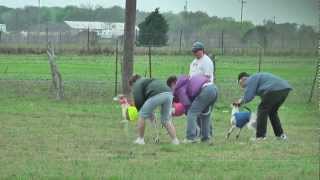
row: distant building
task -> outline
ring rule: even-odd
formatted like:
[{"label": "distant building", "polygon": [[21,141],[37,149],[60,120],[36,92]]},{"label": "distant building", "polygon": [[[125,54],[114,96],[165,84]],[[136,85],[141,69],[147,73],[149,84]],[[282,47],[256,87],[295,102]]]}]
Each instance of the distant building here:
[{"label": "distant building", "polygon": [[6,25],[4,24],[0,24],[0,31],[3,32],[7,32],[6,29]]},{"label": "distant building", "polygon": [[[123,36],[124,32],[124,23],[117,23],[103,22],[99,22],[79,21],[64,21],[71,29],[71,31],[79,33],[79,32],[86,31],[90,30],[88,31],[96,32],[99,37],[104,38],[115,38],[121,36]],[[139,31],[139,29],[136,25],[136,31]]]}]

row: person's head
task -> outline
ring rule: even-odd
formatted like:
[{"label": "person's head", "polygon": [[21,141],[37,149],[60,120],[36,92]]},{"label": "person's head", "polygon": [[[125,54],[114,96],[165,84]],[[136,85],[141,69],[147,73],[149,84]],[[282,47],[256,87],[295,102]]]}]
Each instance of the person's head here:
[{"label": "person's head", "polygon": [[141,78],[141,76],[137,74],[133,75],[131,78],[130,76],[129,82],[129,86],[132,87],[135,82],[139,79]]},{"label": "person's head", "polygon": [[168,87],[171,87],[169,88],[174,89],[177,81],[177,77],[175,76],[171,76],[167,79],[167,83]]},{"label": "person's head", "polygon": [[200,59],[204,54],[204,47],[203,43],[196,41],[198,42],[193,43],[192,48],[193,55],[198,59]]},{"label": "person's head", "polygon": [[238,76],[238,82],[241,88],[245,88],[245,82],[250,75],[246,72],[241,72]]}]

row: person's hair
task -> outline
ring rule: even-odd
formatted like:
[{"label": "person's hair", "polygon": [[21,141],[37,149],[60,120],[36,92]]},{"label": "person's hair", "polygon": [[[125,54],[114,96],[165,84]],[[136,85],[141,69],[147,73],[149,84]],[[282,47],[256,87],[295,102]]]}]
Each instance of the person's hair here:
[{"label": "person's hair", "polygon": [[171,87],[171,84],[177,81],[177,77],[175,76],[170,76],[167,80],[167,86]]},{"label": "person's hair", "polygon": [[131,78],[130,76],[129,82],[129,86],[132,86],[137,80],[141,78],[141,76],[137,74],[133,75]]},{"label": "person's hair", "polygon": [[246,72],[241,72],[240,74],[239,72],[238,79],[238,83],[242,77],[249,77],[250,75]]}]

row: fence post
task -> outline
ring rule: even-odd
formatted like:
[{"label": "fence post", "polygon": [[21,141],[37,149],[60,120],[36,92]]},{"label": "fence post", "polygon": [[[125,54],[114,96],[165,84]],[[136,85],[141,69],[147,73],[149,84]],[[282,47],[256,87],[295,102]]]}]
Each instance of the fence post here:
[{"label": "fence post", "polygon": [[221,54],[223,57],[224,53],[224,30],[222,30],[221,35]]},{"label": "fence post", "polygon": [[88,26],[87,40],[87,52],[89,52],[90,48],[90,44],[89,46],[90,42],[90,30]]},{"label": "fence post", "polygon": [[315,75],[314,77],[312,86],[310,94],[308,101],[309,104],[312,100],[314,90],[316,82],[317,82],[318,74],[320,70],[320,61],[319,59],[316,66],[316,70]]},{"label": "fence post", "polygon": [[179,43],[179,54],[181,54],[182,46],[182,36],[183,30],[180,30]]},{"label": "fence post", "polygon": [[152,75],[152,69],[151,56],[151,45],[149,45],[148,49],[149,63],[149,76],[151,79]]},{"label": "fence post", "polygon": [[49,36],[48,38],[49,34],[48,25],[46,28],[46,44],[48,48],[49,42]]},{"label": "fence post", "polygon": [[115,73],[115,96],[117,96],[118,90],[118,37],[116,40],[116,53],[115,51],[116,55],[115,53],[116,57],[116,61],[115,64],[116,62]]},{"label": "fence post", "polygon": [[262,55],[261,46],[259,49],[259,57],[258,68],[258,72],[262,71],[261,70],[262,59]]}]

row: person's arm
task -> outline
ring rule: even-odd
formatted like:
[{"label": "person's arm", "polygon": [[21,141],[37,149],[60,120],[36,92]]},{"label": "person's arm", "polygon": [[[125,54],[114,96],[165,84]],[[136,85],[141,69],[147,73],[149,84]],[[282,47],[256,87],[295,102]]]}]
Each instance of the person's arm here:
[{"label": "person's arm", "polygon": [[256,93],[258,86],[259,77],[257,76],[251,76],[253,77],[248,78],[246,83],[246,87],[245,90],[244,95],[241,99],[240,104],[245,104],[253,100],[256,95]]},{"label": "person's arm", "polygon": [[213,64],[210,58],[208,62],[207,60],[207,63],[204,63],[202,68],[203,70],[204,75],[208,77],[210,81],[213,80],[213,76],[214,70]]},{"label": "person's arm", "polygon": [[141,85],[141,83],[139,87],[134,87],[134,89],[132,93],[135,107],[138,109],[136,110],[140,110],[143,105],[144,102],[143,97],[143,89]]}]

